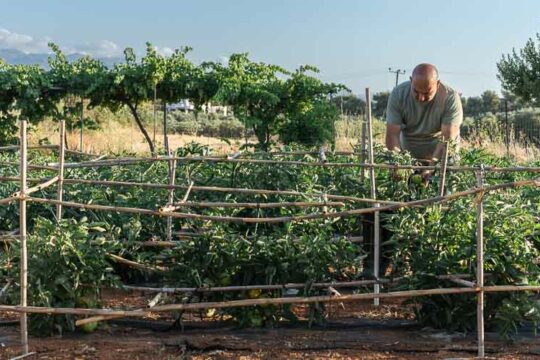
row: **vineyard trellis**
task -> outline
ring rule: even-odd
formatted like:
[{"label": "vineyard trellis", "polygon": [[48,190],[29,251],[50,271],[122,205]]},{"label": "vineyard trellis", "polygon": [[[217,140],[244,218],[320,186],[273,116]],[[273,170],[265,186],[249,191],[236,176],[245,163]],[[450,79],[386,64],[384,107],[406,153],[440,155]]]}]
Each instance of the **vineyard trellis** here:
[{"label": "vineyard trellis", "polygon": [[[313,162],[204,157],[163,157],[98,160],[75,163],[65,163],[64,121],[60,123],[60,145],[40,147],[59,151],[59,162],[45,166],[28,165],[26,121],[20,121],[20,145],[0,148],[0,150],[20,150],[20,177],[1,177],[2,181],[18,181],[21,189],[10,197],[0,200],[0,206],[19,201],[20,210],[20,226],[18,238],[21,246],[20,305],[0,305],[0,311],[12,311],[20,313],[22,352],[28,354],[27,313],[88,315],[93,317],[77,321],[78,325],[97,320],[105,320],[120,317],[143,317],[150,313],[213,308],[238,307],[271,304],[291,304],[329,302],[341,302],[373,299],[378,304],[378,299],[391,298],[404,298],[433,295],[470,293],[477,295],[478,355],[484,357],[483,296],[488,292],[527,291],[540,291],[540,286],[513,285],[497,286],[484,286],[483,259],[483,212],[482,201],[486,193],[504,189],[527,186],[540,186],[540,180],[527,180],[489,186],[485,186],[482,181],[485,172],[523,172],[540,173],[540,167],[515,167],[511,168],[446,166],[446,171],[469,171],[477,174],[477,187],[445,196],[442,191],[436,197],[406,202],[384,201],[375,199],[374,168],[428,170],[441,169],[437,166],[417,166],[374,163],[372,147],[368,151],[368,163],[354,164],[345,163]],[[477,270],[475,282],[467,280],[461,273],[437,277],[449,279],[462,287],[399,291],[379,293],[379,285],[401,280],[378,277],[378,262],[374,265],[375,280],[354,281],[338,283],[316,283],[315,287],[352,287],[362,285],[374,285],[374,292],[361,294],[250,299],[215,302],[161,305],[146,309],[128,310],[70,308],[55,308],[27,306],[28,276],[26,245],[26,205],[31,202],[55,205],[57,217],[61,218],[63,208],[89,208],[105,211],[132,213],[171,218],[194,218],[218,222],[261,223],[282,223],[334,217],[348,217],[371,213],[378,214],[383,211],[445,203],[465,196],[476,196],[477,212],[476,240],[477,244]],[[64,169],[75,168],[133,164],[156,161],[173,162],[238,162],[252,164],[278,164],[290,166],[355,166],[369,170],[371,181],[371,199],[325,194],[309,194],[314,197],[325,198],[322,202],[303,202],[302,206],[340,206],[339,202],[370,203],[372,207],[344,211],[316,213],[306,215],[270,218],[245,218],[221,216],[207,216],[169,211],[189,206],[228,206],[220,203],[206,203],[191,204],[186,201],[190,191],[206,191],[260,193],[301,194],[300,192],[283,190],[243,189],[176,185],[171,181],[167,184],[154,184],[130,182],[64,179]],[[72,183],[129,187],[156,187],[170,190],[183,189],[186,195],[180,203],[172,204],[171,197],[161,209],[144,209],[80,203],[62,200],[63,185]],[[125,287],[129,290],[141,290],[159,292],[238,291],[249,289],[291,288],[303,286],[303,284],[282,284],[278,285],[227,286],[212,288],[157,288]],[[32,197],[32,193],[56,184],[58,188],[56,200]],[[43,169],[57,172],[57,176],[47,179],[32,179],[27,176],[30,169]],[[251,202],[233,206],[258,206]],[[292,202],[280,206],[298,206],[301,204]],[[38,184],[32,187],[27,187],[30,181]],[[376,258],[380,256],[377,249]],[[368,122],[368,137],[370,131]]]}]

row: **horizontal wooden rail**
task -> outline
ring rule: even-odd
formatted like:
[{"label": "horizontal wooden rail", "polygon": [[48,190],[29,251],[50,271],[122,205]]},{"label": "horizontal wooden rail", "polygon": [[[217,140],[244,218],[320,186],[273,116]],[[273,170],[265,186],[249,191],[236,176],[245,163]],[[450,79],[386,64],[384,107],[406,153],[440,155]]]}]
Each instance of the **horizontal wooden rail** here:
[{"label": "horizontal wooden rail", "polygon": [[460,198],[473,195],[482,195],[487,192],[510,188],[525,186],[540,186],[540,180],[524,180],[515,182],[496,185],[468,190],[444,196],[440,196],[393,205],[349,210],[330,213],[321,213],[281,217],[259,218],[249,218],[214,216],[187,213],[169,212],[165,213],[153,210],[136,208],[110,206],[93,204],[85,204],[47,199],[28,197],[28,201],[61,205],[68,207],[91,209],[116,212],[132,213],[197,220],[221,222],[241,223],[245,224],[266,223],[284,223],[329,218],[348,217],[377,212],[398,210],[403,208],[422,207],[429,205],[445,203]]},{"label": "horizontal wooden rail", "polygon": [[144,317],[150,314],[177,311],[189,311],[213,308],[222,308],[245,307],[265,305],[274,305],[337,302],[343,302],[365,300],[377,298],[407,298],[425,296],[452,294],[477,293],[481,291],[488,292],[536,291],[540,291],[540,286],[529,286],[507,285],[505,286],[489,286],[481,288],[473,288],[469,287],[459,288],[442,288],[419,290],[413,290],[399,291],[384,293],[370,293],[333,296],[288,297],[276,298],[266,298],[235,300],[229,301],[176,304],[162,305],[147,309],[129,310],[97,309],[71,308],[58,308],[10,305],[0,305],[0,311],[9,311],[23,313],[54,314],[91,315],[106,315],[128,317]]}]

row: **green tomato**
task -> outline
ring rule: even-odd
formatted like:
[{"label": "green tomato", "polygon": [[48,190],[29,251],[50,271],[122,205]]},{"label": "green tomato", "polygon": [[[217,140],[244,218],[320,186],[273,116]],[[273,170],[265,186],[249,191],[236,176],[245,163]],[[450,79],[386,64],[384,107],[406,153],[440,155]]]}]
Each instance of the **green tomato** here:
[{"label": "green tomato", "polygon": [[249,316],[249,319],[251,327],[262,327],[263,325],[264,320],[262,316],[258,314],[253,314]]},{"label": "green tomato", "polygon": [[81,329],[86,333],[92,333],[97,328],[98,324],[98,322],[89,322],[91,323],[87,323],[81,326]]},{"label": "green tomato", "polygon": [[418,185],[422,183],[423,179],[421,175],[419,174],[416,174],[412,175],[411,179],[412,183],[413,183]]}]

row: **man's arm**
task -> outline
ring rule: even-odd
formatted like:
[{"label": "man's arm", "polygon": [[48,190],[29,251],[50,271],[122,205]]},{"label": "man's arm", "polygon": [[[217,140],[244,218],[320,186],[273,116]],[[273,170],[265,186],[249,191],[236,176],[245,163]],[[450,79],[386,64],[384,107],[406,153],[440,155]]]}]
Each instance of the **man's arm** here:
[{"label": "man's arm", "polygon": [[460,133],[460,126],[463,120],[463,112],[460,95],[454,91],[448,96],[445,106],[445,110],[442,118],[441,133],[442,141],[437,145],[432,157],[437,161],[442,157],[444,149],[444,142],[458,140]]},{"label": "man's arm", "polygon": [[398,151],[398,153],[401,149],[400,141],[401,125],[391,124],[387,124],[386,127],[386,146],[389,150],[394,151]]},{"label": "man's arm", "polygon": [[442,141],[438,143],[434,152],[433,157],[433,161],[438,161],[443,155],[444,148],[445,142],[457,140],[460,134],[460,123],[456,124],[442,124],[441,129]]}]

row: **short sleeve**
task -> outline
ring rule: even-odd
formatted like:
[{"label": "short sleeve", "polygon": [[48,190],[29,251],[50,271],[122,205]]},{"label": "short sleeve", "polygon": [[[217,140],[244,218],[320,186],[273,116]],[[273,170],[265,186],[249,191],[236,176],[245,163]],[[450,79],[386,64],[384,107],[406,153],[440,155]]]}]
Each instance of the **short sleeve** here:
[{"label": "short sleeve", "polygon": [[461,100],[460,96],[454,90],[447,99],[445,106],[445,108],[442,119],[442,124],[449,125],[461,125],[463,118],[463,112]]},{"label": "short sleeve", "polygon": [[394,125],[403,125],[403,119],[402,112],[400,111],[398,91],[397,93],[397,86],[391,93],[389,97],[387,106],[386,115],[386,123]]}]

